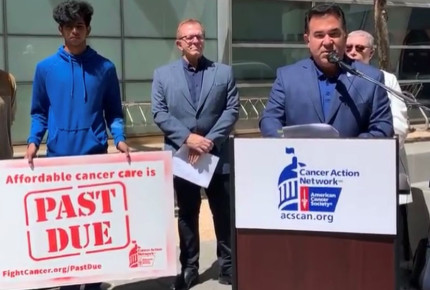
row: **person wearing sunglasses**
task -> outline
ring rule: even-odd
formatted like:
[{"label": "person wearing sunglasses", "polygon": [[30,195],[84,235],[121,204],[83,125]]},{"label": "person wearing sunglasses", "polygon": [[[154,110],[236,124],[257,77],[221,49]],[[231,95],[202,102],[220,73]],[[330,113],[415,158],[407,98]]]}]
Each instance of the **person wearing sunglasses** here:
[{"label": "person wearing sunglasses", "polygon": [[[368,32],[361,30],[357,30],[349,33],[348,35],[346,47],[346,53],[348,57],[354,60],[362,61],[364,63],[369,64],[374,54],[374,37]],[[403,148],[409,126],[408,124],[407,109],[406,104],[388,91],[388,96],[390,100],[390,104],[393,120],[394,132],[398,135],[400,148]],[[401,92],[401,88],[395,75],[382,70],[384,77],[385,85],[397,91]]]},{"label": "person wearing sunglasses", "polygon": [[[388,91],[388,96],[393,117],[393,125],[395,134],[398,135],[399,143],[399,173],[409,177],[406,153],[404,146],[404,142],[408,133],[409,127],[406,104],[401,100]],[[361,30],[357,30],[349,33],[347,40],[346,53],[349,58],[369,64],[374,54],[374,37],[368,32]],[[400,221],[399,230],[400,243],[402,246],[403,259],[409,260],[410,246],[407,218],[407,209],[405,204],[401,204],[399,208]],[[401,92],[401,88],[395,75],[382,70],[381,71],[383,72],[385,85],[397,91]],[[407,203],[412,201],[412,196],[409,190],[409,194],[403,196]]]}]

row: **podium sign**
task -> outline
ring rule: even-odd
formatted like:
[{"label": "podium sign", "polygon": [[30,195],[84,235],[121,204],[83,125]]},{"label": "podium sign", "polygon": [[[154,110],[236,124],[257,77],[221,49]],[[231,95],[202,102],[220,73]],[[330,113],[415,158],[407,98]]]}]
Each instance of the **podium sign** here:
[{"label": "podium sign", "polygon": [[[236,139],[234,147],[235,153],[235,198],[236,210],[236,228],[296,230],[382,234],[396,234],[396,140],[367,139]],[[380,215],[383,208],[385,215]]]},{"label": "podium sign", "polygon": [[131,153],[131,163],[127,162],[124,154],[117,154],[35,159],[34,171],[30,169],[26,160],[13,160],[0,162],[0,228],[3,237],[0,241],[0,289],[27,289],[94,282],[174,275],[176,271],[172,171],[170,152]]},{"label": "podium sign", "polygon": [[397,269],[395,239],[397,232],[397,141],[392,139],[258,139],[234,138],[233,183],[234,242],[233,257],[236,275],[232,289],[246,290],[265,289],[323,290],[366,289],[396,289],[396,273]]}]

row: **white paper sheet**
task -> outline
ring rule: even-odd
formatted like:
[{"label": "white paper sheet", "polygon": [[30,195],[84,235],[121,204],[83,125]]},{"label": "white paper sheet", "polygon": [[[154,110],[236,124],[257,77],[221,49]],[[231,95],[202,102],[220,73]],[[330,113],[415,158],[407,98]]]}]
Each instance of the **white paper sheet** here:
[{"label": "white paper sheet", "polygon": [[183,145],[173,156],[173,175],[177,176],[202,187],[207,188],[211,180],[220,157],[207,153],[201,155],[198,160],[194,165],[191,165],[188,160],[188,156],[189,150],[187,146]]}]

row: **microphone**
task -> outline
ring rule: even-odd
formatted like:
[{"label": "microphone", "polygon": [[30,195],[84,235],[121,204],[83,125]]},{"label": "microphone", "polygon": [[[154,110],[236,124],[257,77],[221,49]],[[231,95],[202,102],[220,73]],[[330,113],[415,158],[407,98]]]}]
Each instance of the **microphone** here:
[{"label": "microphone", "polygon": [[336,52],[336,51],[333,50],[328,53],[327,58],[329,62],[329,63],[336,64],[340,62],[341,61],[339,57]]},{"label": "microphone", "polygon": [[381,87],[387,91],[391,93],[397,98],[406,103],[406,105],[410,105],[419,107],[420,109],[424,109],[430,112],[430,108],[416,101],[415,97],[407,95],[401,92],[399,92],[372,78],[363,73],[344,62],[338,55],[336,51],[333,50],[328,53],[327,58],[328,62],[333,64],[337,64],[340,68],[349,73],[367,80],[368,81]]},{"label": "microphone", "polygon": [[333,50],[328,53],[327,58],[328,62],[333,64],[337,64],[341,69],[345,70],[345,71],[357,76],[361,76],[362,73],[357,70],[346,63],[339,57],[336,51]]}]

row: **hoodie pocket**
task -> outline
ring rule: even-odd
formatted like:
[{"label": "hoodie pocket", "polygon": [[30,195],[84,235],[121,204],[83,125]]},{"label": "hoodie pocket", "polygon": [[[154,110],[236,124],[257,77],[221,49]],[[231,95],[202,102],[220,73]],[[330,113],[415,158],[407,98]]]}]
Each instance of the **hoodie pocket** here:
[{"label": "hoodie pocket", "polygon": [[57,129],[52,137],[47,139],[49,139],[47,143],[48,151],[48,156],[66,156],[77,155],[98,154],[107,153],[107,141],[102,141],[97,138],[91,128],[84,128],[86,129],[72,130]]}]

